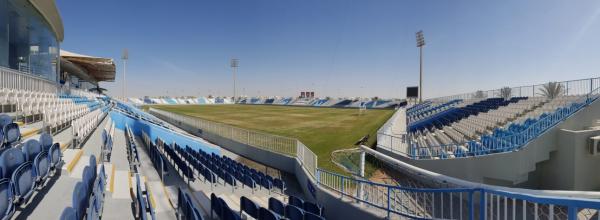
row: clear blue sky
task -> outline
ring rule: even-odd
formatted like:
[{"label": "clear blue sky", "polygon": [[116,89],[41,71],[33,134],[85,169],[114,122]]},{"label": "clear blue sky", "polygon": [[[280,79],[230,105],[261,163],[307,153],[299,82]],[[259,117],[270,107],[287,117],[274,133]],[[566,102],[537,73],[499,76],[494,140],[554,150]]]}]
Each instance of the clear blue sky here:
[{"label": "clear blue sky", "polygon": [[318,96],[354,96],[405,97],[405,86],[418,85],[418,50],[415,45],[415,31],[424,29],[427,44],[424,50],[425,63],[424,92],[426,97],[529,84],[600,76],[600,1],[594,0],[565,1],[561,0],[506,0],[502,1],[420,0],[405,1],[395,0],[213,0],[206,1],[186,0],[159,1],[123,0],[91,1],[56,0],[66,29],[62,49],[84,54],[116,58],[118,70],[116,82],[103,84],[114,95],[121,95],[122,65],[120,59],[121,50],[128,47],[130,54],[127,70],[128,96],[161,95],[232,95],[232,79],[229,60],[233,56],[240,59],[238,94],[292,96],[303,90],[315,90]]}]

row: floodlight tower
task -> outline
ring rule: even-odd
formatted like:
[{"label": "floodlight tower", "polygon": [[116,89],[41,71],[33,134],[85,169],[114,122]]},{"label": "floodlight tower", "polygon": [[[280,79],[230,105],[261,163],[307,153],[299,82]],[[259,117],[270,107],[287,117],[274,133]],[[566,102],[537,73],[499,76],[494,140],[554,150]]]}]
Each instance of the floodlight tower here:
[{"label": "floodlight tower", "polygon": [[128,50],[129,49],[125,48],[122,53],[122,57],[121,57],[123,61],[123,78],[122,91],[123,101],[127,100],[126,99],[126,80],[125,76],[126,72],[126,63],[128,59]]},{"label": "floodlight tower", "polygon": [[423,102],[422,101],[422,91],[423,71],[423,46],[425,46],[425,42],[422,29],[421,31],[416,32],[416,37],[417,47],[419,48],[420,62],[420,66],[419,85],[419,93],[418,95],[419,99],[419,103]]},{"label": "floodlight tower", "polygon": [[230,61],[230,65],[232,69],[233,73],[233,102],[235,105],[236,101],[236,75],[237,69],[239,66],[239,59],[233,58]]}]

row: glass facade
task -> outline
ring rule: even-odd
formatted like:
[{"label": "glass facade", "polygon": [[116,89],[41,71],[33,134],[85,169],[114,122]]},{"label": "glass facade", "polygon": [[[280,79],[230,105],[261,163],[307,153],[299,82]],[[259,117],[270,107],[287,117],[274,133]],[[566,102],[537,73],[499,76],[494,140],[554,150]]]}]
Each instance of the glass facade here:
[{"label": "glass facade", "polygon": [[50,26],[34,7],[26,0],[0,0],[0,66],[6,67],[38,76],[53,81],[57,81],[57,74],[59,70],[59,45],[55,35]]}]

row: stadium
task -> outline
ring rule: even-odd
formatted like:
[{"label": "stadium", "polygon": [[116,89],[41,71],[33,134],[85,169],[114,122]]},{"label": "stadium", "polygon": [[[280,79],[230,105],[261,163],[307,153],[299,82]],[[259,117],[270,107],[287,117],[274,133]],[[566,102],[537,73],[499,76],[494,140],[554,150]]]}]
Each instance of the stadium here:
[{"label": "stadium", "polygon": [[[300,89],[291,95],[249,95],[236,89],[237,58],[231,59],[227,70],[233,70],[233,93],[214,91],[220,95],[190,95],[197,92],[184,92],[180,95],[156,92],[162,86],[144,87],[145,78],[128,78],[130,84],[142,84],[140,96],[126,94],[125,83],[127,49],[121,55],[123,72],[114,58],[61,50],[68,36],[57,2],[51,0],[0,0],[0,53],[0,219],[191,219],[330,220],[345,219],[600,219],[600,132],[600,76],[561,81],[539,75],[534,82],[526,80],[489,90],[478,90],[478,86],[470,85],[466,93],[456,92],[424,96],[421,59],[419,86],[406,86],[406,95],[386,94],[379,96],[321,96],[312,89]],[[101,86],[114,84],[119,80],[123,91],[109,91]],[[420,30],[417,34],[417,46],[421,52],[426,43]],[[186,79],[177,79],[180,87]]]}]

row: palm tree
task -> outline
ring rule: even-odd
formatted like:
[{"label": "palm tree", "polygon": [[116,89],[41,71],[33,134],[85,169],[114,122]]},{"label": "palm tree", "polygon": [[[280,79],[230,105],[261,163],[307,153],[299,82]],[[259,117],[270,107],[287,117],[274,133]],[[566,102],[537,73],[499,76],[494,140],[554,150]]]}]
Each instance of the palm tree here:
[{"label": "palm tree", "polygon": [[553,99],[563,94],[564,93],[564,89],[563,85],[557,82],[550,82],[541,86],[543,87],[538,90],[540,90],[540,94],[545,96],[549,99]]},{"label": "palm tree", "polygon": [[501,97],[505,99],[509,99],[512,95],[512,89],[509,87],[504,87],[500,89],[500,97]]}]

